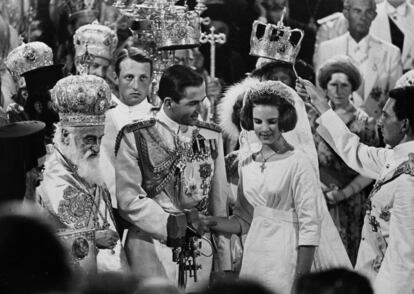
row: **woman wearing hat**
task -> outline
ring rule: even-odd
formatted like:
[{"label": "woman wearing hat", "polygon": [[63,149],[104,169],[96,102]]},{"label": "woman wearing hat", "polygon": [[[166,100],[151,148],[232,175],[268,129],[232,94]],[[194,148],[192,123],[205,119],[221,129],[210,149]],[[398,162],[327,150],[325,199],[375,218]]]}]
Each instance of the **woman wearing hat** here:
[{"label": "woman wearing hat", "polygon": [[[314,131],[317,127],[315,121],[318,113],[311,108],[308,112],[313,131],[315,143],[317,148],[321,180],[330,209],[331,214],[339,231],[351,261],[355,263],[360,240],[364,213],[364,205],[366,198],[364,190],[372,181],[351,170],[318,134]],[[363,81],[358,69],[347,56],[338,56],[327,61],[320,69],[318,73],[318,83],[325,92],[326,97],[334,110],[347,125],[352,132],[358,135],[365,144],[373,146],[378,146],[378,140],[375,121],[360,109],[356,108],[352,102],[354,93]]]}]

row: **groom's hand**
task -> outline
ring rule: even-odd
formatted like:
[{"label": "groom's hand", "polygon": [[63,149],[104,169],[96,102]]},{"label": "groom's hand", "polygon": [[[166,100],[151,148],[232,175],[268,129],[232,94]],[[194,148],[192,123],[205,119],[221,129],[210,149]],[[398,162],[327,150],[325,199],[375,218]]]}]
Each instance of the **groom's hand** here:
[{"label": "groom's hand", "polygon": [[300,89],[301,94],[298,95],[303,95],[303,88],[305,88],[307,93],[308,94],[310,99],[310,103],[322,114],[328,110],[330,109],[330,107],[326,98],[325,99],[325,94],[323,90],[317,87],[310,82],[310,81],[303,79],[299,77],[298,76],[296,90]]}]

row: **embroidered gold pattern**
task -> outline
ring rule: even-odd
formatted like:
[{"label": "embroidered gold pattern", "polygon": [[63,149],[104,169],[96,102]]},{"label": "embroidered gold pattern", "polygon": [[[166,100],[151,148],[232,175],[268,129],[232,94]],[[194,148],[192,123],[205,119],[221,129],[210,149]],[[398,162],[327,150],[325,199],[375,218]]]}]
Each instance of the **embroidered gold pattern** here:
[{"label": "embroidered gold pattern", "polygon": [[63,222],[67,224],[70,224],[74,223],[74,228],[78,229],[87,227],[90,219],[93,214],[93,208],[94,202],[89,195],[83,193],[71,186],[67,186],[63,192],[63,200],[59,201],[58,211],[58,215],[60,215]]}]

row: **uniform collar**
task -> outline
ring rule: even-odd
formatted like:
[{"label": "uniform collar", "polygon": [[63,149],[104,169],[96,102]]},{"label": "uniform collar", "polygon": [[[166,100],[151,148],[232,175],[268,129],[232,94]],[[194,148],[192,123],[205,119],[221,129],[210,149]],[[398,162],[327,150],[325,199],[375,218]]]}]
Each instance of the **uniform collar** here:
[{"label": "uniform collar", "polygon": [[148,110],[151,109],[151,106],[147,99],[144,99],[141,103],[131,106],[129,106],[125,104],[121,101],[119,99],[118,107],[122,110],[129,112],[133,112],[138,110],[142,110],[145,112],[148,108]]},{"label": "uniform collar", "polygon": [[[357,47],[358,47],[362,50],[366,51],[368,48],[369,38],[369,34],[362,39],[357,43],[350,34],[348,31],[347,35],[348,33],[347,37],[349,41],[349,48],[347,49],[351,49],[353,50]],[[352,50],[351,52],[353,52]]]},{"label": "uniform collar", "polygon": [[122,103],[118,98],[117,96],[112,93],[111,94],[111,100],[112,104],[116,106]]},{"label": "uniform collar", "polygon": [[409,141],[398,145],[393,148],[394,152],[394,158],[395,160],[404,159],[404,158],[408,159],[408,154],[410,153],[414,153],[414,141]]},{"label": "uniform collar", "polygon": [[180,129],[180,124],[171,119],[165,112],[163,106],[161,106],[161,108],[159,112],[158,112],[156,116],[158,120],[167,125],[172,132],[174,132],[174,134],[178,134],[178,132]]},{"label": "uniform collar", "polygon": [[406,1],[400,5],[396,8],[389,4],[388,1],[385,1],[385,5],[387,14],[391,16],[397,14],[403,17],[405,17],[407,12],[407,3]]}]

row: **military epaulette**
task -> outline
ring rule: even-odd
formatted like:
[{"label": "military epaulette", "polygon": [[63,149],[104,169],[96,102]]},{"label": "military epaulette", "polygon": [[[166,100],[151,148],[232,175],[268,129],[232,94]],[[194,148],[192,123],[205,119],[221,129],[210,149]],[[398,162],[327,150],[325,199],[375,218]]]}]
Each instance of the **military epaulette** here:
[{"label": "military epaulette", "polygon": [[341,16],[342,13],[338,12],[332,14],[317,20],[317,24],[321,25],[331,21],[333,21],[337,19]]},{"label": "military epaulette", "polygon": [[118,106],[118,103],[113,100],[111,100],[110,105],[110,107],[108,108],[112,109]]},{"label": "military epaulette", "polygon": [[222,131],[221,127],[218,125],[214,123],[209,123],[202,121],[197,121],[197,123],[195,125],[200,128],[203,128],[211,130],[217,132],[221,133]]},{"label": "military epaulette", "polygon": [[134,121],[134,122],[125,126],[120,130],[124,132],[124,133],[128,133],[133,132],[137,130],[154,126],[156,122],[156,119],[154,118],[149,118],[147,119]]},{"label": "military epaulette", "polygon": [[371,197],[380,190],[382,186],[392,181],[402,175],[405,174],[412,176],[414,176],[414,153],[409,153],[408,158],[409,156],[409,159],[401,163],[393,172],[388,174],[383,178],[379,180],[375,183],[373,188],[370,194],[369,198],[373,198]]},{"label": "military epaulette", "polygon": [[140,120],[124,126],[119,132],[116,139],[115,146],[115,156],[116,156],[120,146],[121,141],[125,134],[137,131],[137,130],[146,128],[154,126],[156,122],[156,118],[149,118],[151,119]]},{"label": "military epaulette", "polygon": [[398,166],[398,167],[395,171],[393,177],[394,178],[398,177],[399,175],[406,174],[413,176],[414,176],[414,153],[410,153],[409,155],[409,159]]}]

